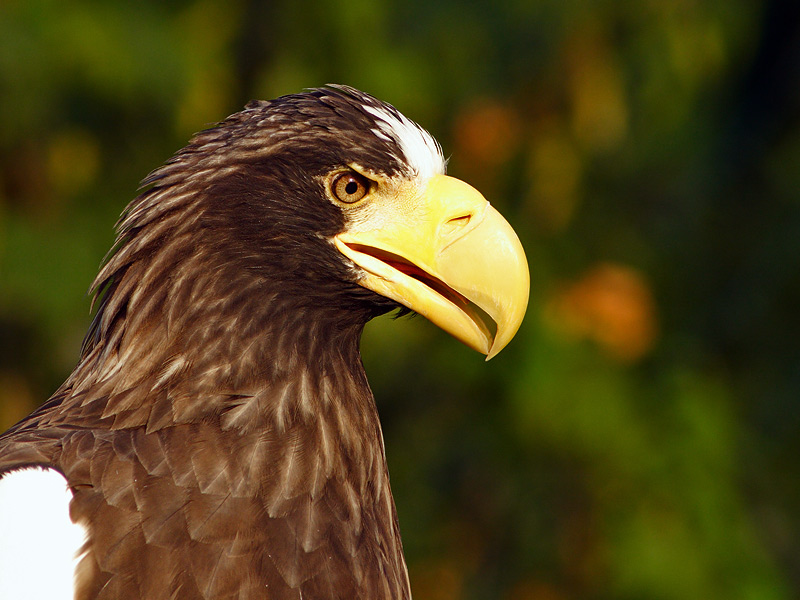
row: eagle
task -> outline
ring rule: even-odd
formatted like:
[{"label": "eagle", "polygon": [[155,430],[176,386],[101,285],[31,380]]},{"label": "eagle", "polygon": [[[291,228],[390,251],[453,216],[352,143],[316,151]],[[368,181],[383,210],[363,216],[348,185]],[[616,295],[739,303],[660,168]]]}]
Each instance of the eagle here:
[{"label": "eagle", "polygon": [[360,357],[361,331],[370,319],[394,310],[417,313],[490,359],[511,340],[521,323],[528,302],[529,276],[524,252],[514,230],[473,186],[446,175],[442,149],[431,135],[392,106],[351,87],[332,85],[266,101],[256,101],[199,135],[144,180],[141,194],[128,205],[117,224],[118,236],[92,286],[97,309],[73,372],[47,402],[0,437],[0,598],[93,599],[265,599],[269,600],[408,599],[411,595],[377,410]]}]

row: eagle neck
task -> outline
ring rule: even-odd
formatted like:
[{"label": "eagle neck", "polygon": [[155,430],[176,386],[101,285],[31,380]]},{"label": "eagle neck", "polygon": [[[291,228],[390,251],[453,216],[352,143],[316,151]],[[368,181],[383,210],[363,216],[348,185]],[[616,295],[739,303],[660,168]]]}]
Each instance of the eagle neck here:
[{"label": "eagle neck", "polygon": [[[258,308],[228,303],[215,310],[186,315],[184,322],[197,324],[184,332],[175,327],[147,330],[134,342],[152,350],[149,354],[125,352],[124,344],[113,352],[99,345],[90,351],[73,375],[71,397],[65,404],[81,401],[87,418],[134,437],[158,438],[160,447],[185,453],[186,470],[217,474],[213,480],[196,482],[201,491],[239,499],[258,508],[242,512],[240,526],[264,536],[264,544],[286,539],[286,544],[271,547],[268,563],[257,565],[258,573],[273,573],[291,589],[302,589],[310,597],[328,598],[324,580],[330,564],[351,578],[343,587],[354,590],[354,597],[411,598],[396,512],[391,493],[380,422],[360,356],[359,343],[364,321],[363,314],[342,318],[343,312],[263,293]],[[96,363],[101,357],[141,359],[141,363],[122,365]],[[92,378],[79,379],[81,372],[108,372],[108,377],[88,385]]]}]

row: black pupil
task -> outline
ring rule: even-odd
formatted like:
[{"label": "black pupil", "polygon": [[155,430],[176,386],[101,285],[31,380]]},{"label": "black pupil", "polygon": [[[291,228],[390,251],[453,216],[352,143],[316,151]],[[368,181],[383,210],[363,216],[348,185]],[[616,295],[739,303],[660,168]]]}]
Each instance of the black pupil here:
[{"label": "black pupil", "polygon": [[345,191],[348,195],[352,195],[356,193],[358,190],[358,183],[352,180],[347,183],[345,187]]}]

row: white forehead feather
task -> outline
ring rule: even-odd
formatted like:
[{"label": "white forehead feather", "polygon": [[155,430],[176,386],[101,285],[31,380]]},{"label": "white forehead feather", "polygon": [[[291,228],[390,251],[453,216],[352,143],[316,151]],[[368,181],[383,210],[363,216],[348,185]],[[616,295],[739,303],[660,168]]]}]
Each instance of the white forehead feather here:
[{"label": "white forehead feather", "polygon": [[426,179],[436,174],[445,174],[445,163],[440,146],[430,134],[418,125],[397,111],[390,111],[384,108],[365,105],[364,109],[375,117],[378,128],[373,130],[375,134],[384,139],[391,140],[399,145],[404,156],[397,157],[407,163],[416,176]]}]

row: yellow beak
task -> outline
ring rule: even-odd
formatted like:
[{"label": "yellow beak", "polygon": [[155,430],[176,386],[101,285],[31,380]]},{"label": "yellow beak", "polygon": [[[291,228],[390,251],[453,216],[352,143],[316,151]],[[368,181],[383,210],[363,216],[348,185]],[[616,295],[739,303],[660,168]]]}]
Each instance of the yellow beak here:
[{"label": "yellow beak", "polygon": [[[470,347],[492,358],[513,338],[521,323],[527,306],[529,291],[529,274],[525,254],[513,229],[476,189],[457,179],[437,174],[429,180],[424,190],[410,189],[394,195],[376,211],[352,219],[348,229],[334,238],[337,249],[363,269],[360,285],[394,300],[419,313]],[[484,312],[497,325],[494,333],[484,322],[479,311]]]}]

